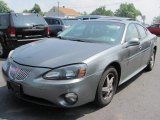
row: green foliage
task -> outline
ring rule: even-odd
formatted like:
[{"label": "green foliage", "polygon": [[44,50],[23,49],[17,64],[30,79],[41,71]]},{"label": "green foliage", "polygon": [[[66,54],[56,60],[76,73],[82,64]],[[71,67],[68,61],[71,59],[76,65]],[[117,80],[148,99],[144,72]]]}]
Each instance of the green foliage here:
[{"label": "green foliage", "polygon": [[33,8],[30,10],[26,10],[26,9],[22,12],[27,13],[37,13],[43,16],[44,14],[41,10],[40,6],[37,4],[35,4]]},{"label": "green foliage", "polygon": [[89,14],[85,11],[82,13],[80,14],[84,15],[88,15]]},{"label": "green foliage", "polygon": [[101,6],[103,7],[100,7],[94,10],[91,14],[92,15],[99,15],[112,16],[114,15],[112,11],[110,10],[106,10],[105,6]]},{"label": "green foliage", "polygon": [[0,12],[10,12],[11,11],[9,7],[7,5],[3,0],[0,0]]},{"label": "green foliage", "polygon": [[125,3],[124,3],[122,4],[121,4],[119,9],[116,10],[115,15],[116,16],[123,17],[127,17],[136,19],[137,16],[141,15],[141,12],[135,8],[134,4],[130,3],[129,4]]}]

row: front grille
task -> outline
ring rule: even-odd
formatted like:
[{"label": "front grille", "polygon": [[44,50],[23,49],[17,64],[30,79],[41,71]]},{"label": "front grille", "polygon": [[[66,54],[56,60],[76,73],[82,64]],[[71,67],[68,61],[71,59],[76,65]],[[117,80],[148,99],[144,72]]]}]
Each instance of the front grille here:
[{"label": "front grille", "polygon": [[25,68],[23,67],[25,66],[21,66],[17,64],[18,65],[13,64],[10,64],[9,71],[9,77],[14,80],[24,80],[28,77],[30,72],[31,72],[31,69]]}]

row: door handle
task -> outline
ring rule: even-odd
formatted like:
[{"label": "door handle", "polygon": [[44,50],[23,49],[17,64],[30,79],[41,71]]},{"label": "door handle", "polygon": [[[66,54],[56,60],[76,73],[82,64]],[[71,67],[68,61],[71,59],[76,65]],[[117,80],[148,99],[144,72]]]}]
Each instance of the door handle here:
[{"label": "door handle", "polygon": [[139,46],[140,51],[142,48],[142,46]]}]

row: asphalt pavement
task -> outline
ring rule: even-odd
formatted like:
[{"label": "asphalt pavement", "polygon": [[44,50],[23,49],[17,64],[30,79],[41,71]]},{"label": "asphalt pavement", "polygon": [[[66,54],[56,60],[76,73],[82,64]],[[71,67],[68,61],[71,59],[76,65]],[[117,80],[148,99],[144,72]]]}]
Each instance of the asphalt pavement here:
[{"label": "asphalt pavement", "polygon": [[[76,108],[66,109],[54,108],[37,105],[23,101],[17,98],[8,91],[4,79],[3,81],[1,70],[0,73],[0,120],[56,120],[76,120],[74,119],[83,120],[160,120],[160,49],[159,51],[160,45],[160,40],[159,38],[158,45],[158,49],[156,59],[156,63],[154,69],[150,72],[144,72],[144,71],[140,73],[129,81],[118,88],[118,90],[112,101],[108,106],[101,108],[99,108],[95,107],[93,103],[90,103]],[[0,60],[0,69],[2,64],[5,60]]]}]

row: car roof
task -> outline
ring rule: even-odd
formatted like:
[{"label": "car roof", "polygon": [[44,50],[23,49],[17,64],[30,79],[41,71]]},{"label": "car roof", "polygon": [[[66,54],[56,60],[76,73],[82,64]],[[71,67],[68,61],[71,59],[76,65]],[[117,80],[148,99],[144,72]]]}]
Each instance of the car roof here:
[{"label": "car roof", "polygon": [[80,19],[83,18],[101,18],[106,17],[108,16],[98,15],[86,15],[82,16],[79,16],[75,17]]},{"label": "car roof", "polygon": [[56,19],[67,20],[79,20],[76,18],[72,18],[60,17],[53,17],[51,16],[47,17],[45,16],[44,18]]},{"label": "car roof", "polygon": [[136,23],[141,24],[141,23],[131,18],[120,17],[116,17],[112,16],[114,17],[108,17],[102,18],[91,20],[84,20],[87,21],[108,21],[117,22],[121,23],[128,24],[132,22],[133,24],[133,22]]},{"label": "car roof", "polygon": [[10,13],[0,13],[0,15],[8,15]]},{"label": "car roof", "polygon": [[104,19],[111,20],[124,21],[135,21],[133,18],[123,17],[110,16],[102,18],[98,18],[100,19]]}]

